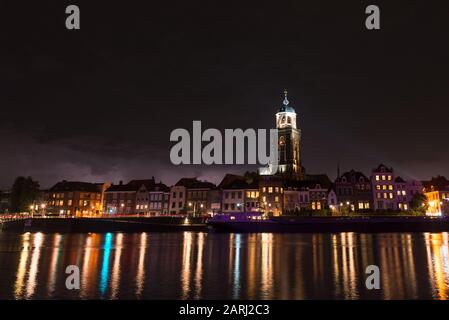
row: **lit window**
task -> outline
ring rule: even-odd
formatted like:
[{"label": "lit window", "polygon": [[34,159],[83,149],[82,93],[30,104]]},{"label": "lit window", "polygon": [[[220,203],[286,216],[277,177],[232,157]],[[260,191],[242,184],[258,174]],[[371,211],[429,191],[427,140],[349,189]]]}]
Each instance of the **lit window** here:
[{"label": "lit window", "polygon": [[406,191],[404,189],[402,192],[403,197],[404,196],[406,195]]},{"label": "lit window", "polygon": [[358,208],[360,209],[364,209],[364,205],[363,202],[359,202],[358,204]]},{"label": "lit window", "polygon": [[268,193],[273,193],[273,187],[269,187],[268,189]]},{"label": "lit window", "polygon": [[386,176],[384,175],[382,175],[382,180],[385,181],[386,180]]},{"label": "lit window", "polygon": [[408,205],[406,204],[404,204],[404,210],[408,210]]},{"label": "lit window", "polygon": [[377,181],[381,180],[379,179],[379,175],[376,175],[375,180],[376,178],[376,182]]},{"label": "lit window", "polygon": [[393,199],[393,193],[389,193],[389,198],[392,199]]},{"label": "lit window", "polygon": [[263,196],[262,198],[263,202],[266,202],[266,196]]},{"label": "lit window", "polygon": [[317,202],[317,209],[320,210],[321,210],[321,202]]},{"label": "lit window", "polygon": [[365,202],[365,209],[369,209],[370,208],[369,203],[370,202]]},{"label": "lit window", "polygon": [[275,202],[279,202],[279,197],[277,196],[275,196]]},{"label": "lit window", "polygon": [[393,186],[391,185],[389,185],[388,188],[389,190],[393,190]]},{"label": "lit window", "polygon": [[387,199],[387,193],[383,193],[384,200],[385,199]]},{"label": "lit window", "polygon": [[263,191],[265,194],[266,190],[266,187],[263,187],[262,189],[262,193]]},{"label": "lit window", "polygon": [[383,190],[386,190],[387,188],[386,184],[385,186],[384,184],[382,187]]},{"label": "lit window", "polygon": [[377,190],[381,190],[381,186],[380,185],[376,185],[376,188]]},{"label": "lit window", "polygon": [[388,175],[388,180],[391,181],[392,177],[391,175]]}]

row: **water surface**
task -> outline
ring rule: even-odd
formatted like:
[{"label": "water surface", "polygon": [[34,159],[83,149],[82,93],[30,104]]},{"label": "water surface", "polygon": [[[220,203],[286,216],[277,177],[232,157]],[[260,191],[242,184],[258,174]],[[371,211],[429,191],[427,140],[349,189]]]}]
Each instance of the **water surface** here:
[{"label": "water surface", "polygon": [[[150,233],[56,234],[30,233],[19,234],[0,232],[0,299],[348,299],[449,299],[449,233],[401,233],[367,234],[346,233],[326,234],[229,234],[185,232],[179,233]],[[381,273],[381,290],[367,290],[365,286],[365,268],[373,264],[379,266]],[[65,286],[66,275],[65,270],[68,265],[78,265],[81,271],[80,290],[68,291]]]}]

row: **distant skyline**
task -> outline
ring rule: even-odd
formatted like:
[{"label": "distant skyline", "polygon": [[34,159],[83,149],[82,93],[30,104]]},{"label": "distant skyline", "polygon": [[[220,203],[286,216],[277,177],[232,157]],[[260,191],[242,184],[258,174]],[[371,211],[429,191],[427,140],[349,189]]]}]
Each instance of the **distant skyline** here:
[{"label": "distant skyline", "polygon": [[77,1],[81,11],[81,31],[65,30],[65,3],[41,1],[24,6],[13,2],[2,4],[0,16],[0,35],[4,44],[0,53],[0,168],[0,187],[10,187],[17,175],[30,175],[46,189],[62,179],[94,182],[103,181],[115,182],[154,176],[169,185],[184,177],[196,177],[218,183],[225,173],[242,173],[246,170],[256,170],[258,166],[174,166],[169,162],[170,132],[177,127],[191,130],[192,120],[201,120],[206,128],[274,128],[275,114],[282,102],[284,89],[288,89],[290,102],[298,114],[298,125],[302,131],[302,160],[307,173],[325,173],[335,179],[338,163],[342,172],[353,169],[369,174],[380,162],[393,167],[396,173],[407,178],[424,180],[439,174],[449,176],[449,151],[447,147],[449,50],[446,5],[420,1],[375,1],[381,11],[381,30],[367,31],[364,24],[366,1],[283,1],[253,5],[248,2],[173,1],[168,4],[142,3],[123,4]]}]

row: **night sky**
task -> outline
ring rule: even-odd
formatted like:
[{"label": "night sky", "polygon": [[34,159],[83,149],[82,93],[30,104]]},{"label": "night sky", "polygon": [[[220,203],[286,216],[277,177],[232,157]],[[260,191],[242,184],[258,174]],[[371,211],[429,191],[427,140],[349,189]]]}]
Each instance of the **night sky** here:
[{"label": "night sky", "polygon": [[[10,186],[17,175],[30,175],[47,188],[62,179],[98,182],[152,177],[171,185],[183,176],[193,176],[219,183],[225,172],[244,172],[248,166],[172,166],[169,159],[170,133],[175,128],[191,129],[193,120],[202,120],[204,127],[223,128],[270,128],[274,126],[274,114],[281,104],[284,87],[288,89],[290,103],[297,111],[303,140],[303,163],[308,173],[327,173],[334,179],[338,162],[342,171],[354,168],[367,173],[380,163],[392,166],[403,176],[424,179],[438,174],[449,175],[449,138],[447,125],[449,117],[449,7],[446,1],[271,1],[267,2],[231,1],[32,1],[28,3],[2,0],[0,4],[0,187]],[[370,4],[378,4],[381,11],[381,31],[370,31],[365,28],[365,7]],[[81,30],[66,30],[65,6],[77,4],[81,11]]]}]

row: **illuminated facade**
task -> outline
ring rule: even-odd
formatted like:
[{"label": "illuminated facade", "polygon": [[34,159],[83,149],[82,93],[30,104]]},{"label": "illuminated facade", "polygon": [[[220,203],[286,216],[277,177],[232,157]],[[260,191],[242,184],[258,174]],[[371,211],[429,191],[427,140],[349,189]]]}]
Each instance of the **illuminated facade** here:
[{"label": "illuminated facade", "polygon": [[283,211],[283,200],[284,186],[281,177],[273,176],[261,176],[259,183],[259,202],[260,210],[268,215],[277,216],[281,215]]},{"label": "illuminated facade", "polygon": [[64,180],[64,181],[58,183],[48,190],[47,214],[51,214],[69,216],[95,216],[103,213],[102,199],[103,199],[104,190],[110,185],[102,183],[98,184],[83,182],[73,182]]},{"label": "illuminated facade", "polygon": [[301,179],[303,175],[303,170],[301,160],[301,130],[297,128],[297,115],[294,108],[290,106],[287,97],[287,91],[284,91],[284,98],[283,105],[276,114],[276,127],[278,130],[278,140],[279,164],[278,173],[294,179]]},{"label": "illuminated facade", "polygon": [[231,212],[259,212],[259,192],[258,183],[255,182],[251,183],[247,183],[243,177],[242,178],[221,186],[222,192],[222,212],[226,213]]},{"label": "illuminated facade", "polygon": [[371,183],[370,179],[361,172],[353,170],[344,173],[340,176],[338,176],[335,182],[335,187],[337,196],[342,206],[347,206],[351,211],[370,210],[373,208],[373,197],[371,187]]},{"label": "illuminated facade", "polygon": [[395,179],[393,169],[382,164],[372,171],[371,179],[372,185],[372,189],[374,201],[374,210],[396,210],[396,200],[394,187],[395,183],[394,181]]}]

